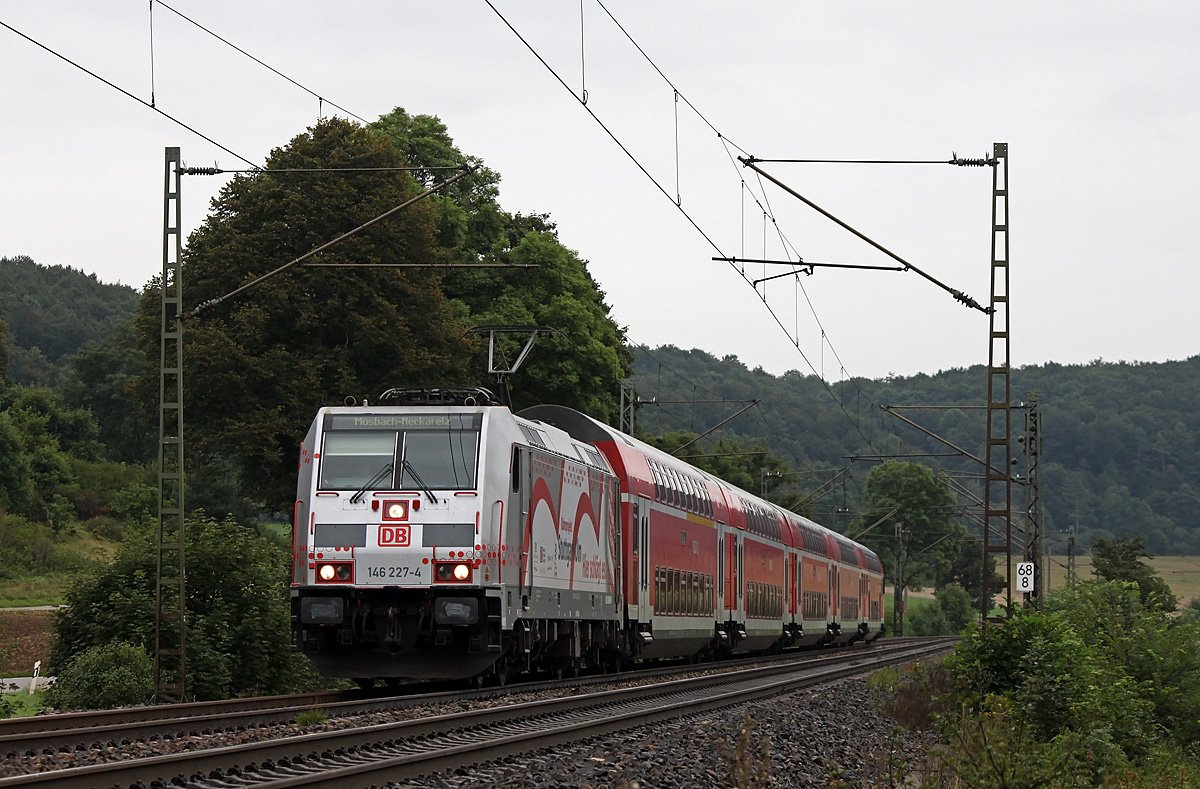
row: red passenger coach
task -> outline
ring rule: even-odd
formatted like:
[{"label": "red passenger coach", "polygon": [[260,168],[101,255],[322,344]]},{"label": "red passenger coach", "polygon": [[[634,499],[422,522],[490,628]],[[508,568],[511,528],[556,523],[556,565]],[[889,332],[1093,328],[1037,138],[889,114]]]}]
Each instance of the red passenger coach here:
[{"label": "red passenger coach", "polygon": [[377,405],[321,409],[302,445],[296,507],[292,596],[293,648],[308,654],[321,672],[367,682],[379,678],[489,678],[502,682],[519,671],[546,670],[556,674],[619,666],[635,659],[705,656],[877,638],[883,630],[883,578],[878,558],[869,550],[569,408],[542,405],[514,414],[483,389],[390,390]]},{"label": "red passenger coach", "polygon": [[787,511],[578,412],[559,406],[539,406],[523,410],[520,415],[556,426],[601,450],[620,481],[624,544],[626,617],[637,636],[638,654],[645,657],[696,654],[688,649],[718,653],[766,650],[790,646],[873,640],[884,632],[883,569],[875,553],[807,519]]}]

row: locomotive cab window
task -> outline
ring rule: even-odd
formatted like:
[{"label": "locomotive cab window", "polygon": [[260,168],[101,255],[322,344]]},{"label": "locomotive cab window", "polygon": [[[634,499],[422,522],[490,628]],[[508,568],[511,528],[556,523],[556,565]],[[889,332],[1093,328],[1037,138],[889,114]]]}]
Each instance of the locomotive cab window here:
[{"label": "locomotive cab window", "polygon": [[325,489],[358,489],[376,475],[384,475],[378,486],[382,489],[391,488],[392,471],[386,467],[392,463],[395,452],[397,436],[396,432],[340,433],[326,434],[321,461],[320,488]]},{"label": "locomotive cab window", "polygon": [[482,418],[481,414],[385,414],[345,415],[326,415],[320,461],[319,486],[321,490],[356,490],[367,486],[377,490],[397,489],[466,490],[475,488],[479,440]]}]

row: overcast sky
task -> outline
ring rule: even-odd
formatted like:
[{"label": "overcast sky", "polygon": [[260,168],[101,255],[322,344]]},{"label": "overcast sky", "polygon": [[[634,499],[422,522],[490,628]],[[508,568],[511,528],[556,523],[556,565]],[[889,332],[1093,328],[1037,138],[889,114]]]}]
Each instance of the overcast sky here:
[{"label": "overcast sky", "polygon": [[[745,277],[713,256],[780,259],[788,252],[812,261],[887,266],[897,264],[731,159],[743,151],[764,159],[944,160],[989,155],[995,141],[1009,144],[1012,364],[1182,360],[1200,352],[1195,311],[1200,269],[1193,260],[1198,209],[1196,147],[1200,137],[1200,3],[728,2],[589,0],[578,1],[494,0],[496,7],[574,92],[569,92],[483,0],[333,3],[170,0],[171,7],[335,104],[370,121],[396,107],[442,118],[459,147],[502,174],[500,202],[509,211],[550,213],[564,243],[585,258],[632,342],[696,347],[778,373],[793,369],[826,377],[908,375],[987,362],[988,319],[913,273],[816,268],[815,275],[748,284],[784,269],[748,264]],[[0,122],[0,256],[26,255],[45,265],[66,265],[139,288],[161,268],[163,149],[178,145],[187,164],[245,167],[237,158],[14,33],[0,27],[3,118]],[[340,113],[155,2],[152,73],[149,0],[0,0],[1,21],[134,95],[164,111],[256,165],[324,114]],[[766,164],[771,175],[929,274],[985,304],[989,297],[991,171],[942,165]],[[222,179],[188,177],[183,187],[185,233],[199,226]],[[591,110],[636,158],[631,161],[587,110]],[[606,15],[605,6],[644,52],[644,57]],[[757,199],[767,204],[775,222],[765,223]]]}]

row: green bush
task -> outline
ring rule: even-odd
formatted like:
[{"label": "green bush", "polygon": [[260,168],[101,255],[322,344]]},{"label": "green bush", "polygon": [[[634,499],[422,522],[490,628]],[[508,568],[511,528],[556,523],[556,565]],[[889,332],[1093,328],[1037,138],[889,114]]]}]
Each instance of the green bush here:
[{"label": "green bush", "polygon": [[[207,700],[239,696],[284,693],[312,685],[314,672],[303,656],[290,654],[290,617],[287,594],[287,570],[291,557],[290,546],[280,546],[235,523],[196,516],[187,520],[187,688],[190,699]],[[154,646],[156,555],[153,529],[131,525],[114,560],[80,579],[67,593],[66,606],[56,613],[54,644],[50,661],[53,668],[64,667],[88,649],[117,640],[128,640],[149,652]]]},{"label": "green bush", "polygon": [[950,583],[936,591],[936,598],[931,604],[920,607],[912,606],[912,612],[906,617],[905,626],[906,635],[923,636],[958,635],[977,615],[969,593],[959,583]]},{"label": "green bush", "polygon": [[46,701],[49,706],[59,709],[83,710],[111,708],[151,702],[153,694],[153,659],[143,648],[125,642],[112,642],[102,645],[90,647],[74,657],[61,668],[53,685],[47,690]]},{"label": "green bush", "polygon": [[946,665],[954,681],[950,708],[940,725],[947,744],[942,754],[940,778],[951,776],[950,784],[979,787],[1058,786],[1195,787],[1200,763],[1200,626],[1165,612],[1153,599],[1143,600],[1136,583],[1096,581],[1054,595],[1043,611],[1019,610],[1009,620],[970,629]]}]

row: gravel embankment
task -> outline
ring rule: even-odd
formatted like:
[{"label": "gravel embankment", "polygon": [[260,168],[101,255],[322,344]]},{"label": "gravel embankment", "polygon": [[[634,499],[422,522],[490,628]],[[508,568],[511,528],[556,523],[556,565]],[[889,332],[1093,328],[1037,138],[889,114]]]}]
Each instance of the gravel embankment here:
[{"label": "gravel embankment", "polygon": [[[700,716],[635,729],[557,749],[504,759],[475,768],[437,774],[420,780],[388,785],[392,787],[539,789],[575,788],[644,789],[750,786],[778,787],[881,786],[897,785],[920,764],[935,738],[905,731],[871,708],[864,681],[850,678],[812,690]],[[747,730],[739,752],[739,731]]]}]

